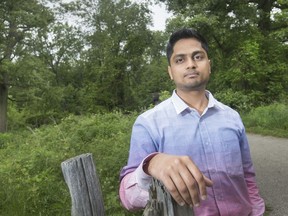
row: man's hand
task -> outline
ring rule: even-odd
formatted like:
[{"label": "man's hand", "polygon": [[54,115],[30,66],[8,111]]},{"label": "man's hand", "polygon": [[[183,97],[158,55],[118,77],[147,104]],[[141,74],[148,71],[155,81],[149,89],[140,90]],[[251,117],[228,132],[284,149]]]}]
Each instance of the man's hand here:
[{"label": "man's hand", "polygon": [[191,207],[200,205],[200,199],[205,200],[207,196],[206,186],[211,187],[213,183],[211,180],[204,176],[198,168],[191,159],[187,156],[178,156],[159,153],[152,158],[144,167],[144,171],[148,174],[162,182],[170,193],[171,195],[178,204],[182,206],[186,204]]}]

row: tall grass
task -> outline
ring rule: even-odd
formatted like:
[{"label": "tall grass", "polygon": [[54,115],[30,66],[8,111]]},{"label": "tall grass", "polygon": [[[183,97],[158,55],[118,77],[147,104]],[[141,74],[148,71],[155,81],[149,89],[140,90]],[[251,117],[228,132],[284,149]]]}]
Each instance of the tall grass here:
[{"label": "tall grass", "polygon": [[275,103],[270,105],[266,106],[259,107],[254,109],[247,114],[242,115],[243,121],[244,123],[248,132],[257,133],[265,135],[269,135],[288,138],[288,105],[286,104]]}]

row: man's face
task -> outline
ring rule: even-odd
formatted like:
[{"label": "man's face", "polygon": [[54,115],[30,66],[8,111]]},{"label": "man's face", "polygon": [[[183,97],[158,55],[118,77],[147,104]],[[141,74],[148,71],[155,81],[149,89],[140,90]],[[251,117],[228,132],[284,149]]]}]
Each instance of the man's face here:
[{"label": "man's face", "polygon": [[173,49],[173,53],[170,59],[170,66],[168,66],[168,70],[170,77],[174,81],[176,85],[176,89],[179,91],[186,91],[205,90],[207,84],[209,80],[210,74],[210,61],[206,52],[202,47],[200,42],[192,37],[188,39],[182,39],[176,42]]}]

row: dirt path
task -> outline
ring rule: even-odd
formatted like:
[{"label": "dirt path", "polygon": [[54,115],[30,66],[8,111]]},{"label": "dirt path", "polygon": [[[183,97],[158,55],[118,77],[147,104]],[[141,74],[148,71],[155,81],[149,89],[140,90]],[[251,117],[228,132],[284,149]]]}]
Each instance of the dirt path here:
[{"label": "dirt path", "polygon": [[251,152],[256,172],[256,177],[260,191],[261,196],[263,197],[267,206],[271,208],[270,216],[288,216],[288,139],[277,138],[273,137],[256,135],[252,134],[248,134],[248,138],[250,145]]}]

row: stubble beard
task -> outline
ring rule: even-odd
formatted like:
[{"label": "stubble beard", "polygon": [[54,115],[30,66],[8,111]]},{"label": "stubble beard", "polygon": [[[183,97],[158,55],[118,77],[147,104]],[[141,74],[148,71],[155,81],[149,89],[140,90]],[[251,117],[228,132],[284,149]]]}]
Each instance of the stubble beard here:
[{"label": "stubble beard", "polygon": [[193,82],[182,84],[177,86],[178,88],[179,89],[186,92],[193,91],[198,91],[205,90],[209,80],[209,78],[201,81],[195,80]]}]

